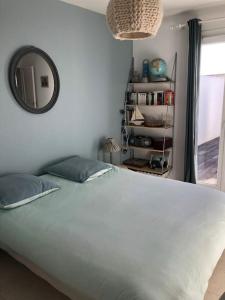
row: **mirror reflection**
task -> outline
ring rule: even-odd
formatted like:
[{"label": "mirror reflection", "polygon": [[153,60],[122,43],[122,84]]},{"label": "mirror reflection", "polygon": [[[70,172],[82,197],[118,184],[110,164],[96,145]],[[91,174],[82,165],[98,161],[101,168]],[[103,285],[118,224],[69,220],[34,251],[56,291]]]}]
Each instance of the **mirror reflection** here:
[{"label": "mirror reflection", "polygon": [[32,108],[42,108],[46,106],[52,98],[54,89],[54,80],[52,72],[47,62],[39,55],[35,53],[31,53],[22,57],[18,63],[16,69],[16,73],[15,77],[16,81],[16,87],[18,95],[24,103],[28,106]]}]

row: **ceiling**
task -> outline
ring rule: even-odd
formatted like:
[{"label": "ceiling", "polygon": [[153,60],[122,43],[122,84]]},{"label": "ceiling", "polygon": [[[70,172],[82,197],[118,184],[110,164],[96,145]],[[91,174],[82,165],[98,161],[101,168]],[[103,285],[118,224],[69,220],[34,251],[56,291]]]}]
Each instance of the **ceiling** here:
[{"label": "ceiling", "polygon": [[[165,15],[171,15],[179,13],[186,11],[202,8],[206,7],[215,6],[220,4],[224,4],[225,2],[224,0],[162,0],[164,5],[165,13]],[[104,14],[105,14],[106,8],[109,1],[110,0],[60,0],[62,1],[82,7],[97,12]]]}]

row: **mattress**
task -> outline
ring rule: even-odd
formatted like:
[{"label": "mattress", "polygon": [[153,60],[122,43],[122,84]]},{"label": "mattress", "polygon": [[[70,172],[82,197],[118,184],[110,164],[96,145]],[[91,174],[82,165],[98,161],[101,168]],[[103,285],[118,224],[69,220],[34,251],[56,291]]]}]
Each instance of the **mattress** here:
[{"label": "mattress", "polygon": [[53,193],[20,208],[9,211],[0,211],[0,247],[24,259],[32,265],[37,267],[43,276],[72,299],[83,300],[129,300],[203,300],[208,282],[219,259],[225,248],[225,195],[218,191],[166,179],[149,176],[120,169],[115,170],[93,181],[83,184],[74,183],[63,179],[48,175],[43,176],[55,182],[61,186],[61,190]]}]

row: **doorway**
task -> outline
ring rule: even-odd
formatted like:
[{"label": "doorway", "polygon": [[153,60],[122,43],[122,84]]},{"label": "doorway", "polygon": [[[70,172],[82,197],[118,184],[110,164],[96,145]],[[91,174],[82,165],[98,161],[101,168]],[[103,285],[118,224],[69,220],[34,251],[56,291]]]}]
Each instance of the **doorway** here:
[{"label": "doorway", "polygon": [[225,46],[225,42],[218,43],[203,43],[202,50],[202,60],[201,65],[200,86],[199,107],[198,130],[198,170],[197,175],[198,178],[197,183],[215,188],[222,189],[222,175],[224,171],[223,169],[224,143],[224,120],[225,116],[224,112],[225,104]]}]

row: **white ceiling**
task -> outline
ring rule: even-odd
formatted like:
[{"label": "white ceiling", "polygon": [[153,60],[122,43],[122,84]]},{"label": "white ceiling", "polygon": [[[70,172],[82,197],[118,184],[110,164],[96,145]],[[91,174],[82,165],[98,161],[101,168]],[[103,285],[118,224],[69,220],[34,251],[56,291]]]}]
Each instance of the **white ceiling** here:
[{"label": "white ceiling", "polygon": [[[214,6],[225,3],[225,0],[162,0],[164,5],[165,13],[165,15],[171,15],[186,11],[191,10],[197,9],[205,7]],[[105,14],[106,8],[109,1],[110,0],[60,0],[62,1],[82,7],[97,12],[104,14]]]}]

